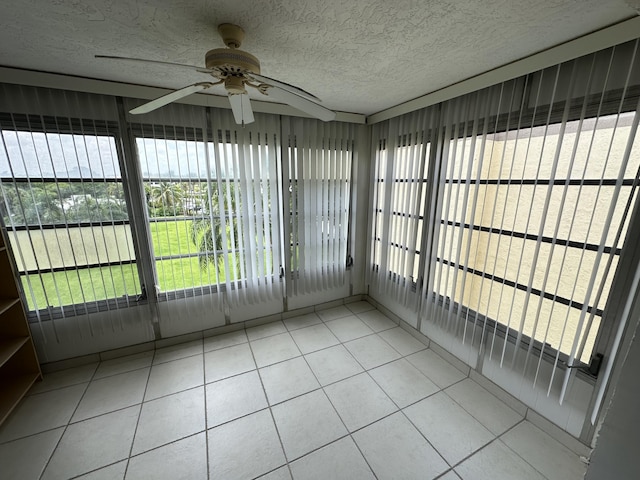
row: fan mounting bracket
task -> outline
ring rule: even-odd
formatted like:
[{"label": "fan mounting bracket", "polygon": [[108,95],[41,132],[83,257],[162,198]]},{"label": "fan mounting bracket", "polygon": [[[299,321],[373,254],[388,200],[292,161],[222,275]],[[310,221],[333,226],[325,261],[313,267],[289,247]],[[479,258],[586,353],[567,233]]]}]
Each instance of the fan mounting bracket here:
[{"label": "fan mounting bracket", "polygon": [[244,38],[245,34],[244,30],[240,27],[236,25],[228,23],[223,23],[218,26],[218,32],[222,39],[224,43],[227,47],[232,49],[236,49],[240,47]]}]

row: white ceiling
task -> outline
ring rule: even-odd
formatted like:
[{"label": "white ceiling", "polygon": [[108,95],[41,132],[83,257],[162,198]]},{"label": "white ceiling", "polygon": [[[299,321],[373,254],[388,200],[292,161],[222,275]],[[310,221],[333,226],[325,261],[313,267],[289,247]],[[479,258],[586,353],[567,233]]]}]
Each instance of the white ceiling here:
[{"label": "white ceiling", "polygon": [[[260,58],[263,74],[302,87],[323,99],[325,106],[339,111],[372,114],[636,15],[639,1],[633,0],[273,0],[194,1],[189,0],[0,0],[0,65],[150,86],[177,88],[208,79],[207,75],[174,67],[95,59],[94,54],[126,56],[204,66],[204,54],[208,49],[224,47],[216,31],[217,24],[227,22],[241,25],[247,33],[242,48]],[[224,95],[223,87],[215,87],[210,93]]]}]

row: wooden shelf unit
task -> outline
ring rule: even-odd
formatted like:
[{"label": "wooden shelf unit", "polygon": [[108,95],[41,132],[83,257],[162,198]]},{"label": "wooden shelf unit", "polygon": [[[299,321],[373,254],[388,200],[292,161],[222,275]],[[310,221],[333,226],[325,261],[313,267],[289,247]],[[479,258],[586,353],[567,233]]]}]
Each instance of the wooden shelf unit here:
[{"label": "wooden shelf unit", "polygon": [[18,277],[14,270],[10,251],[6,246],[4,235],[0,231],[0,276],[3,280],[0,285],[0,425],[6,419],[35,382],[41,378],[41,374],[23,305],[21,300],[18,285]]}]

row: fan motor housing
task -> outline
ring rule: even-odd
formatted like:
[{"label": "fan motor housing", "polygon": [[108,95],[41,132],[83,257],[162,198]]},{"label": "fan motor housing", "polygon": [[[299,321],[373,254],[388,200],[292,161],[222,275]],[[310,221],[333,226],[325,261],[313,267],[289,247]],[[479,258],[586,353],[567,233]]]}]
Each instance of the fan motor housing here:
[{"label": "fan motor housing", "polygon": [[217,70],[226,75],[238,75],[246,72],[260,74],[260,62],[256,57],[247,52],[237,49],[219,48],[208,51],[205,56],[205,63],[207,68]]}]

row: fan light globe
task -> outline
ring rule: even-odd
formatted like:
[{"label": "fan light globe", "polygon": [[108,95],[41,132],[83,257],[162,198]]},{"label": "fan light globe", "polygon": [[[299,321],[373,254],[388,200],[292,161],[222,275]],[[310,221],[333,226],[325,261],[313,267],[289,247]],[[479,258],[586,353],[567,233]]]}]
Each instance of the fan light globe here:
[{"label": "fan light globe", "polygon": [[244,81],[243,77],[235,76],[230,76],[225,79],[224,85],[228,93],[233,94],[247,94],[246,90],[244,86]]}]

